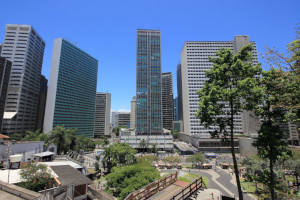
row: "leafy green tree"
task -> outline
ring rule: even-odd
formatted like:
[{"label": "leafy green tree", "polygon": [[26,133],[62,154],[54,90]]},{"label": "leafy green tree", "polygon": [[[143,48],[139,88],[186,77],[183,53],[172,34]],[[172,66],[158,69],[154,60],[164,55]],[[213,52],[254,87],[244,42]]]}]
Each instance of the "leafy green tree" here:
[{"label": "leafy green tree", "polygon": [[137,162],[138,164],[147,163],[150,165],[152,165],[152,163],[159,160],[159,157],[155,155],[144,155],[140,157],[137,157]]},{"label": "leafy green tree", "polygon": [[210,58],[210,61],[215,65],[208,71],[206,71],[206,76],[208,79],[205,83],[202,89],[198,91],[200,99],[199,105],[199,109],[196,115],[204,126],[213,130],[211,133],[212,137],[224,136],[225,140],[230,136],[231,151],[236,177],[237,186],[240,200],[244,199],[239,178],[239,172],[235,155],[233,135],[234,125],[234,116],[245,110],[249,110],[253,109],[253,104],[255,97],[259,92],[255,86],[258,78],[257,76],[261,71],[260,65],[254,66],[252,64],[252,52],[253,48],[250,44],[243,47],[235,56],[232,51],[228,49],[222,49],[218,52],[216,58]]},{"label": "leafy green tree", "polygon": [[115,133],[116,136],[119,136],[119,132],[121,128],[126,128],[126,126],[120,126],[113,128],[113,131],[112,129],[113,133]]},{"label": "leafy green tree", "polygon": [[153,153],[157,153],[158,149],[156,144],[152,144],[151,149],[152,154]]},{"label": "leafy green tree", "polygon": [[21,170],[20,172],[21,178],[25,180],[26,181],[19,184],[19,185],[24,188],[38,192],[45,189],[50,187],[52,177],[50,173],[47,169],[47,166],[45,165],[33,163],[29,164],[26,164],[21,166]]},{"label": "leafy green tree", "polygon": [[91,151],[95,149],[96,145],[96,143],[94,142],[92,138],[90,138],[82,136],[76,136],[76,145],[74,149],[75,149],[78,153],[80,149],[83,149],[85,151]]},{"label": "leafy green tree", "polygon": [[106,168],[108,173],[110,173],[113,166],[120,166],[133,164],[136,163],[136,159],[135,155],[137,151],[129,146],[128,144],[122,143],[116,143],[108,147],[104,150],[103,155],[104,156],[102,162],[103,162],[103,166]]},{"label": "leafy green tree", "polygon": [[39,137],[41,133],[41,130],[39,129],[34,132],[30,131],[26,131],[25,135],[22,140],[23,141],[40,141],[40,137]]},{"label": "leafy green tree", "polygon": [[10,138],[10,140],[14,140],[19,141],[22,139],[22,134],[18,133],[15,133],[9,136]]},{"label": "leafy green tree", "polygon": [[175,163],[180,163],[182,160],[183,159],[179,156],[168,156],[164,158],[163,159],[164,162]]},{"label": "leafy green tree", "polygon": [[300,161],[298,158],[297,160],[293,159],[289,159],[286,164],[287,168],[287,169],[291,170],[293,174],[295,177],[295,181],[298,189],[299,189],[299,185],[298,178],[300,174]]},{"label": "leafy green tree", "polygon": [[145,152],[148,146],[147,141],[146,139],[141,139],[139,144],[139,148],[142,150],[144,151],[142,152]]},{"label": "leafy green tree", "polygon": [[186,162],[188,162],[192,163],[193,167],[196,163],[203,163],[205,159],[205,158],[204,154],[203,154],[199,152],[198,152],[194,154],[189,156],[186,158]]},{"label": "leafy green tree", "polygon": [[63,153],[66,149],[65,150],[66,139],[67,129],[63,126],[56,126],[51,132],[50,136],[50,140],[56,145],[57,145],[57,152],[59,155]]},{"label": "leafy green tree", "polygon": [[115,167],[112,169],[112,173],[106,176],[107,183],[106,186],[106,190],[110,193],[114,195],[116,197],[120,199],[124,199],[131,193],[139,189],[160,178],[160,175],[158,170],[151,166],[146,164],[134,164],[136,165],[132,165],[120,167]]}]

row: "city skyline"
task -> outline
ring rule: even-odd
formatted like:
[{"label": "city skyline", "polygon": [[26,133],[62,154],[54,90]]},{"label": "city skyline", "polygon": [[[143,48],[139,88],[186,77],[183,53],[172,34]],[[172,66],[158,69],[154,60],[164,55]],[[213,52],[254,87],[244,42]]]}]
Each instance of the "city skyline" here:
[{"label": "city skyline", "polygon": [[[151,29],[160,29],[162,33],[162,72],[173,72],[173,82],[176,83],[176,68],[180,58],[180,54],[185,41],[209,41],[217,39],[221,41],[227,41],[232,39],[232,35],[247,35],[257,43],[258,52],[263,52],[265,45],[276,48],[280,51],[285,52],[286,44],[292,41],[295,37],[294,28],[300,15],[296,8],[300,6],[300,1],[291,1],[283,3],[271,1],[231,2],[218,1],[214,2],[203,2],[189,1],[183,4],[178,1],[153,3],[153,5],[148,5],[144,2],[135,1],[129,2],[92,2],[88,4],[72,2],[72,8],[69,12],[65,8],[70,5],[72,1],[56,2],[40,2],[36,1],[26,2],[19,1],[15,2],[2,2],[4,8],[13,6],[18,15],[10,15],[8,9],[4,9],[0,14],[0,18],[4,20],[0,21],[0,44],[4,40],[5,24],[25,24],[32,25],[45,41],[46,45],[42,73],[49,80],[52,46],[53,40],[58,37],[66,38],[75,43],[78,47],[87,51],[99,61],[97,91],[112,93],[112,110],[130,110],[130,102],[135,93],[135,61],[135,49],[136,29],[140,28]],[[115,82],[125,76],[127,81],[122,90]],[[176,84],[173,84],[174,97],[178,96]],[[83,11],[83,15],[77,16],[78,10]],[[56,15],[51,14],[54,10]],[[28,11],[32,13],[29,16]]]}]

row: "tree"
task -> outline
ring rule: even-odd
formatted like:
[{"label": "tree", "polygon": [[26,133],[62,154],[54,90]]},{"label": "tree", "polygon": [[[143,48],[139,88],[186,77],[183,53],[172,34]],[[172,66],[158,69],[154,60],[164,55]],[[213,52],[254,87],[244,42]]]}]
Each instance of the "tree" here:
[{"label": "tree", "polygon": [[183,159],[179,156],[168,156],[164,158],[163,159],[164,162],[175,163],[180,163],[182,160]]},{"label": "tree", "polygon": [[293,174],[295,177],[295,181],[298,189],[299,189],[299,185],[298,178],[300,174],[300,161],[299,159],[295,160],[294,159],[290,159],[287,161],[287,165],[288,169],[290,169],[293,173]]},{"label": "tree", "polygon": [[179,134],[180,134],[177,130],[173,130],[172,128],[171,132],[172,134],[174,139],[178,139],[179,138]]},{"label": "tree", "polygon": [[112,173],[106,176],[107,183],[106,185],[106,189],[107,191],[120,199],[125,199],[130,193],[139,189],[158,179],[159,179],[160,175],[158,170],[153,167],[149,165],[144,163],[145,164],[138,164],[120,167],[115,167],[112,169]]},{"label": "tree", "polygon": [[38,192],[45,189],[50,187],[52,177],[50,173],[47,169],[47,166],[42,164],[30,163],[32,164],[26,164],[21,166],[21,170],[20,172],[21,178],[25,180],[25,182],[20,183],[20,186],[25,188],[31,190]]},{"label": "tree", "polygon": [[156,144],[152,144],[151,151],[153,153],[157,153],[158,149]]},{"label": "tree", "polygon": [[15,134],[10,135],[10,140],[14,140],[19,141],[22,139],[22,134],[18,133],[13,133]]},{"label": "tree", "polygon": [[144,151],[144,154],[148,146],[147,141],[146,139],[141,139],[140,141],[139,148]]},{"label": "tree", "polygon": [[65,150],[64,145],[65,147],[66,141],[66,137],[67,131],[65,127],[63,126],[56,126],[51,132],[50,139],[56,146],[57,144],[57,152],[59,155],[63,153]]},{"label": "tree", "polygon": [[137,162],[136,161],[135,155],[137,151],[129,146],[128,144],[122,143],[116,143],[108,147],[104,150],[103,155],[104,156],[102,162],[103,162],[103,166],[106,168],[108,173],[110,173],[113,166],[120,166],[133,164]]},{"label": "tree", "polygon": [[23,141],[40,141],[39,135],[41,134],[41,130],[39,129],[34,132],[30,131],[26,131],[25,136],[22,140]]},{"label": "tree", "polygon": [[203,154],[199,152],[198,152],[194,154],[189,156],[186,158],[186,162],[188,162],[192,163],[193,166],[198,163],[203,163],[205,159],[205,158],[204,154]]},{"label": "tree", "polygon": [[251,110],[253,107],[253,102],[255,99],[255,93],[259,92],[255,86],[258,78],[257,76],[261,71],[260,65],[254,66],[252,64],[252,53],[253,48],[250,43],[249,45],[244,46],[235,56],[232,51],[224,48],[217,52],[217,58],[210,58],[210,61],[215,65],[208,71],[206,71],[206,76],[208,79],[205,83],[202,89],[198,91],[200,99],[199,105],[199,109],[196,115],[204,126],[213,130],[211,133],[212,137],[217,137],[222,136],[226,141],[229,134],[230,136],[231,150],[234,166],[238,191],[240,200],[244,199],[239,178],[239,173],[234,148],[233,132],[234,128],[234,116],[245,110]]}]

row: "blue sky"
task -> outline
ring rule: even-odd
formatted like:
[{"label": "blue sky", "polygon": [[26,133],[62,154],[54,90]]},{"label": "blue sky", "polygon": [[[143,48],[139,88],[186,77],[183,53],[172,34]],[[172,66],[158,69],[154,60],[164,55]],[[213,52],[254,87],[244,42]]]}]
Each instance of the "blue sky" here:
[{"label": "blue sky", "polygon": [[112,110],[130,110],[130,101],[135,94],[136,68],[136,28],[161,29],[162,67],[162,72],[173,72],[174,97],[177,95],[176,80],[176,67],[180,59],[180,54],[185,41],[228,41],[233,39],[235,35],[249,35],[251,41],[256,41],[259,52],[264,52],[264,45],[275,47],[285,53],[286,45],[295,38],[295,25],[300,22],[300,0],[294,0],[225,0],[144,0],[108,0],[53,0],[49,1],[33,0],[1,0],[0,21],[0,43],[3,43],[5,24],[29,24],[33,26],[46,42],[42,73],[49,79],[53,43],[53,39],[61,37],[69,40],[94,57],[99,60],[97,91],[112,93]]}]

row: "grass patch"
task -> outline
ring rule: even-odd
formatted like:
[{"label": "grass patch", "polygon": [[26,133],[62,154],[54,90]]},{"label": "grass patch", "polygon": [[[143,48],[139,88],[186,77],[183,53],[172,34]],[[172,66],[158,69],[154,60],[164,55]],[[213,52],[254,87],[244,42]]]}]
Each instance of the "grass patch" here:
[{"label": "grass patch", "polygon": [[247,191],[249,193],[255,193],[256,189],[255,184],[254,182],[241,182],[241,187],[242,185],[243,190]]},{"label": "grass patch", "polygon": [[182,166],[184,168],[192,168],[192,165],[191,164],[187,164]]},{"label": "grass patch", "polygon": [[87,168],[87,171],[92,174],[96,173],[95,169],[93,168]]},{"label": "grass patch", "polygon": [[209,181],[209,179],[207,177],[203,176],[202,175],[203,182],[206,187],[208,187]]},{"label": "grass patch", "polygon": [[190,183],[192,182],[192,180],[186,177],[179,177],[178,180]]}]

